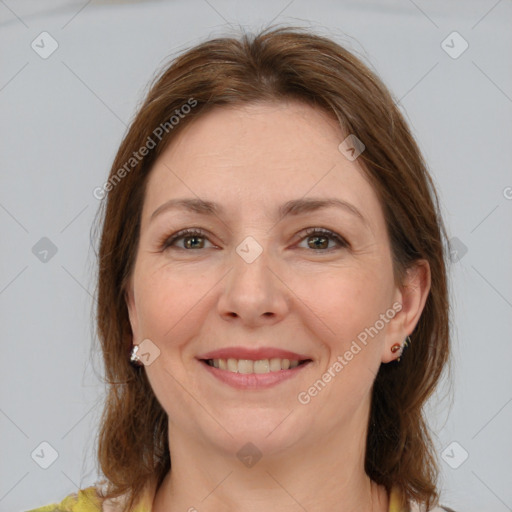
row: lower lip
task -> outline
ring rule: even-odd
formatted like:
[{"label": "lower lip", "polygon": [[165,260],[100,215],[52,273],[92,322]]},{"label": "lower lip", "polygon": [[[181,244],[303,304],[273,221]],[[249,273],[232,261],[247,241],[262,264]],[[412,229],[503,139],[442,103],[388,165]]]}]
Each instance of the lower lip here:
[{"label": "lower lip", "polygon": [[221,381],[237,389],[263,389],[271,387],[277,384],[300,374],[303,369],[309,365],[310,361],[302,364],[294,368],[286,370],[282,370],[275,372],[271,372],[260,374],[253,373],[249,374],[238,373],[220,369],[212,366],[201,360],[200,362],[205,369],[212,375]]}]

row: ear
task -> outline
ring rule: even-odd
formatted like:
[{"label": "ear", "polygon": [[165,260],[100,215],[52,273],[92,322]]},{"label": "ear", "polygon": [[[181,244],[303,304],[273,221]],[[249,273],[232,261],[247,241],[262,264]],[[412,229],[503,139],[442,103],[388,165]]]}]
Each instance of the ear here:
[{"label": "ear", "polygon": [[138,334],[138,319],[135,301],[132,279],[130,278],[127,282],[124,291],[125,302],[126,302],[130,322],[133,335],[133,342],[135,345]]},{"label": "ear", "polygon": [[382,362],[387,363],[400,357],[401,351],[391,352],[391,347],[397,343],[403,346],[406,337],[413,332],[420,318],[430,291],[431,279],[430,266],[426,260],[417,260],[414,265],[407,269],[404,281],[397,289],[395,297],[395,301],[401,305],[401,308],[395,316],[389,323],[383,348]]}]

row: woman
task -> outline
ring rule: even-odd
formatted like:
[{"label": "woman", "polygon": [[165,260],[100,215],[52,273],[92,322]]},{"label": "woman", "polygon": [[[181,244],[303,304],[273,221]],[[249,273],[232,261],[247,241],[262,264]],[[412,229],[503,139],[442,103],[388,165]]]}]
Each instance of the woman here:
[{"label": "woman", "polygon": [[107,182],[94,192],[105,204],[99,260],[97,321],[109,388],[99,436],[98,454],[105,485],[89,487],[57,504],[35,510],[195,511],[242,510],[374,511],[439,510],[437,489],[438,465],[423,411],[449,360],[449,314],[443,225],[434,188],[419,149],[387,89],[360,60],[331,40],[298,28],[267,29],[256,36],[208,40],[180,56],[156,79],[120,147]]}]

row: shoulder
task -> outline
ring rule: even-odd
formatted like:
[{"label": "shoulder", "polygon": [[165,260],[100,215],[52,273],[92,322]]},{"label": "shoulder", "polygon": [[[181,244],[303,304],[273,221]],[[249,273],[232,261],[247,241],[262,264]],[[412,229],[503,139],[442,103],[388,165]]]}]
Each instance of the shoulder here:
[{"label": "shoulder", "polygon": [[[428,512],[457,512],[452,509],[448,507],[441,505],[439,505],[435,507],[428,510]],[[412,503],[410,510],[410,512],[423,512],[425,511],[425,507],[421,508],[417,503]]]},{"label": "shoulder", "polygon": [[397,488],[393,487],[391,491],[390,496],[389,512],[456,512],[452,509],[448,507],[441,505],[436,506],[433,508],[431,508],[427,511],[425,505],[420,506],[417,502],[413,501],[406,505],[402,502],[400,498],[400,494]]},{"label": "shoulder", "polygon": [[[105,490],[108,488],[108,483],[105,479],[93,485],[80,490],[65,497],[62,501],[43,506],[26,511],[27,512],[119,512],[124,502],[128,497],[127,494],[115,498],[107,499],[103,498]],[[134,508],[134,512],[146,512],[150,510],[156,488],[156,481],[151,481],[148,486],[141,500]]]},{"label": "shoulder", "polygon": [[98,496],[96,487],[94,486],[79,490],[67,496],[59,502],[45,505],[25,512],[102,512],[102,505],[101,500]]}]

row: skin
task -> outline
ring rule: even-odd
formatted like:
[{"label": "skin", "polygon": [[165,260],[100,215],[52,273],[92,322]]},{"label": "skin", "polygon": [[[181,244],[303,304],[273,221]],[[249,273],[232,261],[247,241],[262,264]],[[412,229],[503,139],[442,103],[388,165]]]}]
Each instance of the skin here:
[{"label": "skin", "polygon": [[[169,442],[173,468],[158,489],[153,504],[153,512],[174,510],[229,511],[310,511],[388,511],[386,489],[370,481],[363,468],[372,384],[381,364],[389,362],[401,354],[391,352],[392,345],[403,342],[419,320],[430,286],[429,265],[423,261],[409,271],[404,283],[395,284],[390,247],[381,206],[358,161],[349,161],[337,148],[346,136],[334,121],[317,109],[294,101],[216,108],[185,128],[159,158],[151,171],[145,196],[136,263],[125,293],[135,345],[148,337],[161,353],[145,370],[157,398],[169,416]],[[277,347],[309,355],[313,361],[296,376],[267,390],[238,390],[214,379],[195,357],[210,350],[241,345],[252,347]],[[359,333],[376,322],[396,301],[403,307],[306,406],[297,401],[298,392],[307,390],[346,352]],[[278,219],[277,208],[286,201],[305,197],[337,197],[355,206],[364,217],[365,223],[346,209],[331,208]],[[225,215],[209,216],[171,209],[150,220],[153,211],[170,199],[184,197],[215,201],[226,209]],[[248,264],[235,250],[248,235],[263,248],[260,257]],[[202,228],[205,238],[179,240],[164,250],[158,242],[185,228]],[[246,467],[235,455],[248,442],[254,443],[263,456],[253,467]],[[330,229],[350,243],[346,247],[329,238],[319,241],[320,249],[315,250],[315,236],[304,232],[310,227]]]}]

